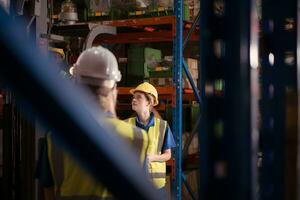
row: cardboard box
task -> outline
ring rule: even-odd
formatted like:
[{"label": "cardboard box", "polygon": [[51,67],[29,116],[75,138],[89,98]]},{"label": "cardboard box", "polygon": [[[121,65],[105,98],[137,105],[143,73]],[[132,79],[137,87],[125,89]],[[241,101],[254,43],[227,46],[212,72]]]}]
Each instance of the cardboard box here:
[{"label": "cardboard box", "polygon": [[[185,173],[187,180],[188,183],[193,193],[197,198],[198,194],[198,172],[200,171],[196,170],[192,170],[194,171],[189,171],[186,173]],[[188,191],[187,191],[185,186],[183,184],[182,189],[182,200],[190,200],[191,198],[191,197]]]},{"label": "cardboard box", "polygon": [[[188,154],[197,154],[199,150],[197,149],[199,149],[199,145],[198,136],[199,135],[195,134],[189,146],[188,150]],[[182,137],[183,143],[183,147],[184,147],[191,133],[185,132]]]},{"label": "cardboard box", "polygon": [[194,79],[198,79],[198,60],[190,58],[188,58],[187,57],[186,62],[189,68],[189,70],[193,78]]},{"label": "cardboard box", "polygon": [[172,77],[159,78],[155,77],[151,77],[150,79],[149,77],[149,82],[153,85],[157,87],[164,87],[171,86],[173,85],[172,81]]},{"label": "cardboard box", "polygon": [[[188,79],[189,78],[184,78],[183,81],[183,88],[193,89],[192,88],[192,87]],[[198,79],[194,79],[193,77],[194,82],[197,88],[198,84]]]}]

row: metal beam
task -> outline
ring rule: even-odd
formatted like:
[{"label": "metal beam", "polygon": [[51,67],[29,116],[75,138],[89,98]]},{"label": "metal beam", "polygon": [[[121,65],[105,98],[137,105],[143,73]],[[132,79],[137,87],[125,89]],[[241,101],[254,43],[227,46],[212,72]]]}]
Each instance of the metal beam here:
[{"label": "metal beam", "polygon": [[183,68],[188,79],[191,85],[195,96],[198,103],[201,104],[202,102],[199,92],[199,91],[193,80],[193,79],[190,73],[187,65],[185,61],[183,61]]},{"label": "metal beam", "polygon": [[176,167],[175,186],[176,186],[174,195],[174,199],[180,200],[182,195],[182,78],[183,56],[183,0],[177,0],[179,1],[174,1],[174,5],[176,21],[176,35],[173,43],[173,52],[175,64],[173,72],[174,76],[173,77],[173,81],[175,85],[176,92],[175,107],[173,110],[173,129],[175,134],[176,146],[175,152],[176,162]]},{"label": "metal beam", "polygon": [[195,29],[197,26],[198,25],[199,25],[200,16],[200,12],[199,11],[195,19],[194,20],[192,25],[189,31],[184,39],[183,44],[183,45],[184,50],[186,46]]}]

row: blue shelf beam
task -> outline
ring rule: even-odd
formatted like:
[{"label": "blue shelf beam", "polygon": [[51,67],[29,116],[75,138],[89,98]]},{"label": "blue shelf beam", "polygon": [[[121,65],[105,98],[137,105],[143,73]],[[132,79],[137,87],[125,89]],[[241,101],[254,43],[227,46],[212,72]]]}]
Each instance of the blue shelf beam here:
[{"label": "blue shelf beam", "polygon": [[195,95],[196,100],[200,105],[202,101],[200,96],[199,91],[193,80],[193,79],[190,73],[187,65],[185,61],[183,59],[183,68],[188,79],[188,80],[190,83],[192,87],[193,91]]},{"label": "blue shelf beam", "polygon": [[182,196],[182,76],[183,54],[183,0],[178,0],[174,2],[174,6],[176,21],[176,33],[173,46],[174,57],[174,61],[175,65],[173,72],[173,81],[175,85],[176,92],[175,101],[175,107],[173,110],[173,130],[175,135],[176,145],[175,153],[176,161],[176,171],[175,182],[173,192],[174,199],[180,200]]}]

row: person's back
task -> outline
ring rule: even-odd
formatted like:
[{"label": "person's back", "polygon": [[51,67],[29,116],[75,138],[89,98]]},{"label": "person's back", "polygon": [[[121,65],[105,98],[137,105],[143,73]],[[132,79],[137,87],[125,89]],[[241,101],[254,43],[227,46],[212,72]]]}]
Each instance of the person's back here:
[{"label": "person's back", "polygon": [[[55,188],[55,196],[59,198],[63,197],[67,197],[77,198],[82,197],[91,198],[106,199],[112,196],[105,187],[98,183],[84,171],[82,167],[70,156],[57,145],[53,141],[50,133],[47,137],[48,157],[49,157],[51,172],[53,176]],[[118,119],[114,117],[107,117],[107,122],[109,127],[115,131],[110,134],[116,133],[121,136],[128,145],[133,148],[133,152],[137,154],[142,166],[144,164],[146,152],[148,147],[148,138],[146,133],[140,129],[133,126]]]},{"label": "person's back", "polygon": [[[116,59],[112,53],[103,47],[94,47],[84,51],[80,56],[74,66],[74,78],[76,83],[84,86],[89,89],[92,94],[98,102],[99,106],[106,115],[106,123],[112,130],[111,134],[117,133],[132,149],[132,152],[137,155],[137,160],[141,161],[141,167],[144,163],[148,146],[148,137],[145,131],[118,119],[115,114],[115,110],[117,95],[116,82],[120,81],[121,76]],[[50,171],[53,181],[54,190],[56,198],[65,198],[74,199],[78,198],[83,199],[111,199],[112,197],[108,192],[106,188],[94,181],[75,160],[59,147],[52,139],[51,134],[49,134],[47,138],[47,155],[50,167]]]}]

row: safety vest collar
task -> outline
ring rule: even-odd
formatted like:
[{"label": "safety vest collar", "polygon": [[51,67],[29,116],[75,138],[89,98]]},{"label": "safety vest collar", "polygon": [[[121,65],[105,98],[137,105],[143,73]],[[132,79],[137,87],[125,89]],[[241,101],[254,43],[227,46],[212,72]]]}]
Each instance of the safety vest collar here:
[{"label": "safety vest collar", "polygon": [[145,126],[141,121],[137,115],[135,119],[136,121],[136,126],[145,130],[148,132],[149,128],[155,125],[154,114],[152,113],[150,113],[150,116],[148,124]]}]

